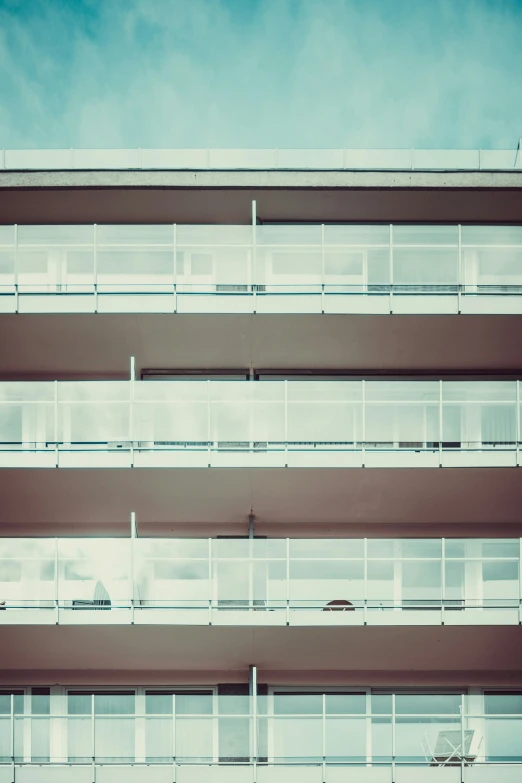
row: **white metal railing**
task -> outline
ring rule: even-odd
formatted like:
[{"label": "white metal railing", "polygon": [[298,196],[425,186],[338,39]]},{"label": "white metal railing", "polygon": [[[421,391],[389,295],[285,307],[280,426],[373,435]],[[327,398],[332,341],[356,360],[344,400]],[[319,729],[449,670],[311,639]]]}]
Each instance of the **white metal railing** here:
[{"label": "white metal railing", "polygon": [[519,149],[500,150],[398,149],[279,149],[275,148],[257,149],[65,149],[50,149],[0,150],[0,169],[12,170],[129,169],[145,170],[150,169],[197,170],[213,169],[234,170],[414,170],[516,170],[522,168],[522,153]]},{"label": "white metal railing", "polygon": [[464,623],[519,624],[522,620],[521,540],[517,539],[250,539],[238,540],[200,539],[26,539],[0,539],[0,623],[7,624],[19,621],[19,610],[42,610],[42,618],[52,610],[54,622],[79,622],[112,622],[115,617],[102,611],[126,615],[126,622],[140,621],[136,613],[153,615],[157,623],[204,624],[246,622],[266,624],[455,624]]},{"label": "white metal railing", "polygon": [[517,465],[521,439],[520,381],[355,381],[335,380],[227,381],[146,381],[0,382],[0,454],[51,453],[105,452],[140,455],[166,453],[210,455],[215,453],[288,455],[329,453],[365,456],[374,453],[405,453],[431,455],[442,463],[443,454],[465,453],[497,455],[514,453]]},{"label": "white metal railing", "polygon": [[19,297],[33,297],[52,294],[77,298],[87,295],[95,298],[95,309],[113,296],[171,297],[170,310],[178,309],[177,298],[213,295],[222,298],[248,298],[261,305],[268,298],[291,294],[314,296],[320,299],[389,298],[389,310],[393,310],[394,298],[423,296],[454,297],[461,312],[460,298],[522,296],[522,226],[419,226],[415,225],[203,226],[171,225],[145,226],[84,226],[0,226],[0,295]]},{"label": "white metal railing", "polygon": [[[166,691],[161,713],[152,708],[145,711],[145,697],[128,688],[125,699],[113,693],[114,704],[100,708],[96,696],[85,691],[81,707],[75,702],[75,693],[33,699],[28,710],[20,709],[20,699],[13,695],[5,697],[10,703],[0,718],[0,765],[47,764],[94,765],[98,764],[203,765],[318,765],[396,767],[465,767],[495,764],[509,767],[522,765],[522,747],[519,741],[522,719],[515,694],[502,697],[506,707],[514,706],[511,712],[488,712],[488,696],[460,694],[439,697],[448,712],[436,707],[433,711],[403,709],[401,694],[389,693],[385,708],[373,708],[373,695],[367,688],[358,694],[316,692],[313,707],[309,696],[293,695],[293,708],[288,708],[277,694],[257,698],[209,695],[207,711],[203,711],[194,693],[195,706],[189,707],[190,697],[183,697],[183,707],[176,704],[180,695]],[[418,692],[413,698],[423,699]]]}]

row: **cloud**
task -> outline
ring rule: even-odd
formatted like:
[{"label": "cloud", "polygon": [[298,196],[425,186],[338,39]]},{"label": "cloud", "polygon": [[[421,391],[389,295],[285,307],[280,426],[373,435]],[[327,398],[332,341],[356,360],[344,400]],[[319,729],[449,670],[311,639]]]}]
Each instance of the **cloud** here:
[{"label": "cloud", "polygon": [[398,147],[513,148],[522,134],[522,0],[234,0],[0,0],[0,147]]}]

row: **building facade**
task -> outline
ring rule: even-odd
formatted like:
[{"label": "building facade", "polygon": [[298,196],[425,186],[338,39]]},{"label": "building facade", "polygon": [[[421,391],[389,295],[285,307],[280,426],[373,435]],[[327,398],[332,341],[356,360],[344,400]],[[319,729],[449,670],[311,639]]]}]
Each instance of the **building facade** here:
[{"label": "building facade", "polygon": [[352,783],[513,783],[522,781],[522,159],[516,151],[191,150],[2,151],[0,176],[0,783]]}]

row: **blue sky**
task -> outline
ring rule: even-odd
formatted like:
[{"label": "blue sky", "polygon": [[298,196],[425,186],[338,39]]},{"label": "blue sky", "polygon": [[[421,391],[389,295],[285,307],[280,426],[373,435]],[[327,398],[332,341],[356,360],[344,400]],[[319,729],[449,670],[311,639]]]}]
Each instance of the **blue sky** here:
[{"label": "blue sky", "polygon": [[515,148],[522,133],[522,0],[0,0],[0,148],[64,147],[384,147]]}]

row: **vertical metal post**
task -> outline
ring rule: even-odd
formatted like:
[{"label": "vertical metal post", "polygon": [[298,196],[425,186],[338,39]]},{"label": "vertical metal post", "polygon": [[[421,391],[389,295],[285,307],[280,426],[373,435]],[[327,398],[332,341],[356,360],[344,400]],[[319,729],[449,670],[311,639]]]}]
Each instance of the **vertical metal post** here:
[{"label": "vertical metal post", "polygon": [[464,763],[466,750],[465,745],[464,717],[464,700],[465,696],[463,693],[461,697],[460,714],[461,743],[461,780],[464,780]]},{"label": "vertical metal post", "polygon": [[327,780],[326,779],[326,693],[323,693],[322,714],[322,736],[321,740],[323,761],[323,781]]},{"label": "vertical metal post", "polygon": [[58,431],[58,415],[59,411],[58,404],[58,381],[54,380],[54,435],[55,457],[55,463],[57,468],[59,465],[59,454]]},{"label": "vertical metal post", "polygon": [[131,624],[134,624],[135,616],[135,554],[134,550],[135,546],[134,542],[137,536],[136,521],[136,515],[133,510],[130,514],[130,566],[129,570],[130,584],[131,612]]},{"label": "vertical metal post", "polygon": [[54,555],[54,597],[55,607],[57,614],[56,619],[59,624],[59,607],[58,570],[59,566],[58,549],[58,538],[55,538]]},{"label": "vertical metal post", "polygon": [[325,228],[324,224],[321,224],[321,310],[323,314],[325,311],[325,251],[325,244],[324,240],[325,232]]},{"label": "vertical metal post", "polygon": [[253,294],[253,312],[255,313],[257,309],[257,288],[258,284],[257,277],[256,259],[257,253],[257,204],[254,199],[252,202],[252,249],[250,277]]},{"label": "vertical metal post", "polygon": [[284,384],[284,437],[285,459],[285,467],[288,467],[288,381],[289,380],[285,379]]},{"label": "vertical metal post", "polygon": [[396,709],[395,700],[395,693],[392,693],[392,711],[391,722],[392,758],[392,781],[395,781],[395,768],[396,746],[396,736],[395,725],[396,717],[395,713]]},{"label": "vertical metal post", "polygon": [[462,313],[461,312],[461,295],[463,282],[462,265],[462,238],[461,223],[458,226],[458,261],[457,284],[458,306],[458,314]]},{"label": "vertical metal post", "polygon": [[393,311],[393,295],[394,273],[394,263],[393,252],[394,248],[393,243],[393,224],[390,224],[389,229],[389,273],[390,279],[389,290],[390,292],[389,305],[390,315]]},{"label": "vertical metal post", "polygon": [[520,439],[521,441],[520,432],[520,381],[517,381],[516,393],[517,405],[517,410],[516,414],[517,422],[517,437],[516,454],[517,462],[516,460],[517,468],[520,463],[519,457],[520,455]]},{"label": "vertical metal post", "polygon": [[174,301],[174,312],[177,312],[177,225],[173,223],[173,264],[172,273]]},{"label": "vertical metal post", "polygon": [[367,614],[368,592],[368,541],[365,537],[363,541],[364,551],[364,563],[363,568],[364,572],[363,583],[363,619],[364,625],[367,625]]},{"label": "vertical metal post", "polygon": [[290,590],[290,569],[289,546],[289,537],[286,540],[286,624],[289,625],[289,612]]},{"label": "vertical metal post", "polygon": [[15,733],[14,710],[14,695],[15,694],[11,693],[10,702],[10,741],[11,751],[12,773],[12,779],[14,783],[15,777],[15,771],[14,767],[15,763]]},{"label": "vertical metal post", "polygon": [[365,385],[366,381],[363,379],[361,382],[362,406],[362,431],[361,435],[362,441],[362,466],[365,467],[365,457],[366,435],[366,390]]},{"label": "vertical metal post", "polygon": [[92,763],[92,779],[93,783],[95,783],[96,777],[96,769],[95,762],[96,764],[95,732],[95,721],[94,698],[94,694],[91,694],[91,741]]},{"label": "vertical metal post", "polygon": [[208,455],[208,467],[211,467],[211,403],[211,395],[210,380],[207,380],[207,433]]},{"label": "vertical metal post", "polygon": [[446,592],[445,588],[446,574],[446,551],[445,538],[441,538],[441,554],[442,558],[441,563],[441,621],[444,626],[445,620],[445,598]]},{"label": "vertical metal post", "polygon": [[172,750],[173,766],[172,770],[173,778],[173,783],[176,779],[176,697],[174,693],[172,696]]},{"label": "vertical metal post", "polygon": [[213,539],[209,538],[208,543],[208,567],[209,589],[208,616],[208,624],[211,625],[212,623],[212,609],[214,589],[213,573],[212,552],[212,540]]},{"label": "vertical metal post", "polygon": [[18,314],[19,310],[19,262],[18,239],[18,226],[16,223],[14,226],[15,254],[14,276],[15,286],[15,310]]},{"label": "vertical metal post", "polygon": [[518,563],[519,571],[519,622],[522,623],[522,537],[519,540],[519,565]]},{"label": "vertical metal post", "polygon": [[439,433],[439,467],[442,467],[442,449],[443,427],[443,409],[442,405],[443,397],[443,391],[442,380],[439,380],[439,421],[438,425]]},{"label": "vertical metal post", "polygon": [[93,266],[94,288],[94,302],[95,306],[94,308],[95,312],[98,312],[98,270],[97,247],[97,224],[93,224]]},{"label": "vertical metal post", "polygon": [[134,397],[134,391],[135,375],[136,371],[135,366],[135,356],[130,356],[130,374],[129,397],[129,427],[130,445],[131,467],[134,467],[134,434],[133,419]]},{"label": "vertical metal post", "polygon": [[257,719],[257,667],[254,665],[249,665],[249,693],[250,697],[249,714],[249,720],[251,728],[250,734],[251,738],[251,753],[250,755],[254,765],[254,781],[256,778],[255,771],[256,767],[258,752]]}]

